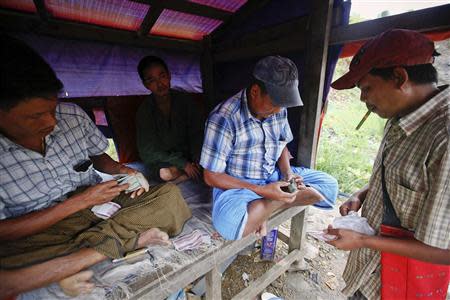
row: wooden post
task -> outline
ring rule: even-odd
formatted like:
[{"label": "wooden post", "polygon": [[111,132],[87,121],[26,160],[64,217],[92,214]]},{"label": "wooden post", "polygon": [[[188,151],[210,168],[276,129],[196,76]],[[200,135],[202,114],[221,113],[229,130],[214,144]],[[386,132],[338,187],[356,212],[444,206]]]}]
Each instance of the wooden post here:
[{"label": "wooden post", "polygon": [[[301,110],[299,131],[297,133],[298,143],[297,160],[297,164],[313,168],[315,164],[320,117],[322,106],[325,75],[327,61],[328,47],[333,9],[333,0],[322,0],[320,1],[312,1],[312,6],[310,16],[306,44],[306,62],[304,70],[299,70],[304,72],[304,80],[301,84],[303,89],[301,94],[304,105]],[[289,251],[296,249],[301,249],[305,234],[305,228],[304,224],[305,216],[305,211],[303,211],[292,219],[290,236]]]},{"label": "wooden post", "polygon": [[310,167],[314,167],[315,163],[317,146],[319,125],[323,99],[323,93],[328,51],[332,14],[333,0],[322,0],[320,1],[312,1],[312,5],[308,33],[306,53],[306,62],[304,72],[303,81],[300,85],[303,87],[301,95],[304,103],[301,113],[300,127],[297,134],[299,142],[298,144],[297,161],[299,165]]},{"label": "wooden post", "polygon": [[205,279],[206,287],[206,292],[205,296],[206,300],[221,300],[222,298],[221,285],[221,281],[222,275],[219,271],[217,265],[211,269],[206,275]]},{"label": "wooden post", "polygon": [[306,209],[302,211],[291,219],[290,237],[289,242],[289,252],[291,252],[297,249],[300,250],[304,244],[305,236],[305,218],[307,210],[307,207]]},{"label": "wooden post", "polygon": [[203,48],[201,60],[201,68],[202,86],[207,106],[207,112],[211,111],[215,105],[214,81],[214,77],[213,60],[211,49],[211,36],[208,35],[203,38]]}]

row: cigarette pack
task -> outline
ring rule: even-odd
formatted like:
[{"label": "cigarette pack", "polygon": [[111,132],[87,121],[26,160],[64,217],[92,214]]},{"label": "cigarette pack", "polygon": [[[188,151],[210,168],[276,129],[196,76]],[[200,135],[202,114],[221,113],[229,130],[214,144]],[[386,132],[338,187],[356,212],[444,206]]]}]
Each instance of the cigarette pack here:
[{"label": "cigarette pack", "polygon": [[275,255],[278,230],[274,228],[264,237],[262,238],[261,249],[261,254],[260,256],[261,260],[273,260]]}]

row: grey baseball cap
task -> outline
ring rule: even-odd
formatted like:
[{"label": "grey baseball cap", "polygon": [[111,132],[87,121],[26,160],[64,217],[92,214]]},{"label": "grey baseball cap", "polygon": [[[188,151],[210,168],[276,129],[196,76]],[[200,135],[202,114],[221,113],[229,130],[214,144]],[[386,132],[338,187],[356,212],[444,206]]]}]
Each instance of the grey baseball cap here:
[{"label": "grey baseball cap", "polygon": [[286,107],[304,106],[300,96],[298,88],[299,81],[298,80],[298,73],[297,68],[293,61],[287,58],[279,56],[270,56],[263,58],[257,62],[253,71],[253,76],[265,84],[267,91],[273,102],[273,104],[282,107]]}]

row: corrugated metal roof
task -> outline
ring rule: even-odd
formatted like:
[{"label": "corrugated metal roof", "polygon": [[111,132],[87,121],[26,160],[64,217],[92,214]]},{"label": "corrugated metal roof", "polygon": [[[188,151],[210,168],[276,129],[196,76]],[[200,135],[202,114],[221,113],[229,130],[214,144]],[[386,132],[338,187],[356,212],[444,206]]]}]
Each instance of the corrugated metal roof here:
[{"label": "corrugated metal roof", "polygon": [[64,0],[46,0],[45,5],[47,9],[53,17],[77,22],[88,23],[103,26],[133,31],[138,30],[149,8],[149,5],[123,0]]},{"label": "corrugated metal roof", "polygon": [[247,0],[196,0],[189,0],[187,1],[192,2],[209,6],[227,11],[235,13],[241,6],[247,2]]},{"label": "corrugated metal roof", "polygon": [[0,0],[0,7],[16,10],[26,12],[35,13],[37,10],[33,2],[33,0],[13,0],[15,1],[7,0]]},{"label": "corrugated metal roof", "polygon": [[222,21],[195,15],[173,11],[172,10],[164,9],[154,26],[151,28],[150,34],[186,39],[199,40],[203,38],[203,36],[210,33],[220,25]]},{"label": "corrugated metal roof", "polygon": [[[112,28],[133,31],[137,31],[140,27],[151,7],[150,5],[128,0],[44,0],[45,9],[47,10],[51,18],[75,22],[92,24]],[[165,8],[150,31],[150,33],[155,35],[182,39],[201,40],[203,36],[209,34],[224,22],[224,21],[208,17]],[[203,5],[229,13],[234,13],[248,1],[246,0],[187,0],[198,5]],[[32,0],[0,0],[0,7],[31,13],[36,13],[36,8]]]}]

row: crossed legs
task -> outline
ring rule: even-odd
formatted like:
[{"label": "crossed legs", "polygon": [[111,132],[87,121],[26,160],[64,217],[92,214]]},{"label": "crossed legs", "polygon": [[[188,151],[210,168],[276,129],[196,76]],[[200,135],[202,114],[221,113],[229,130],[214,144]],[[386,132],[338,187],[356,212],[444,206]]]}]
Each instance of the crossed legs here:
[{"label": "crossed legs", "polygon": [[251,233],[256,232],[263,236],[267,235],[266,223],[272,213],[279,209],[283,209],[295,206],[303,206],[313,204],[325,198],[317,191],[313,188],[308,188],[298,193],[296,199],[291,203],[287,203],[280,201],[265,199],[261,199],[250,202],[247,209],[248,211],[248,215],[247,222],[244,229],[243,233],[243,237],[244,237]]}]

